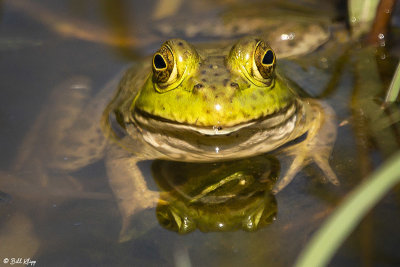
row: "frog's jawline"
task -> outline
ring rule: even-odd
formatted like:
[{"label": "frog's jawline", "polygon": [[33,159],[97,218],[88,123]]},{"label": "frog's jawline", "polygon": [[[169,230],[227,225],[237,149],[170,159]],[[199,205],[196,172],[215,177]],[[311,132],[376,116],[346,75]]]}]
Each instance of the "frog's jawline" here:
[{"label": "frog's jawline", "polygon": [[[199,131],[195,131],[187,125],[178,125],[174,124],[170,127],[164,122],[157,121],[149,117],[139,118],[140,114],[135,114],[136,121],[132,121],[126,125],[128,131],[140,131],[144,141],[166,156],[166,159],[181,161],[205,162],[240,158],[252,156],[271,151],[305,133],[306,117],[306,109],[301,101],[296,101],[281,113],[272,115],[260,121],[254,121],[243,126],[235,131],[223,135],[219,134],[207,135]],[[145,125],[140,125],[138,120],[144,120]],[[209,132],[214,134],[215,130]]]},{"label": "frog's jawline", "polygon": [[137,123],[142,127],[150,129],[153,128],[159,129],[166,128],[175,130],[180,131],[187,131],[196,132],[203,135],[208,136],[225,136],[233,134],[239,131],[240,129],[248,127],[257,123],[263,123],[264,127],[271,128],[276,126],[280,124],[285,121],[289,117],[293,115],[296,111],[296,106],[293,102],[287,105],[287,106],[272,114],[250,120],[236,125],[224,127],[225,126],[200,126],[191,124],[176,122],[160,117],[152,115],[139,109],[135,109],[134,114],[134,118]]}]

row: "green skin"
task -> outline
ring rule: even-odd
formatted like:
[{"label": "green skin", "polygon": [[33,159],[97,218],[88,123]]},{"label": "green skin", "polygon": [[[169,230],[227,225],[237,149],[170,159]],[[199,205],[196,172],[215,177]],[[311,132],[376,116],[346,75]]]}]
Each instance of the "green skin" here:
[{"label": "green skin", "polygon": [[[89,81],[83,77],[73,77],[58,86],[50,97],[21,146],[14,168],[16,173],[30,173],[33,169],[38,173],[28,178],[41,177],[40,183],[32,180],[32,185],[55,183],[54,188],[65,191],[67,187],[56,183],[70,181],[70,173],[99,160],[104,159],[110,184],[115,194],[122,217],[121,241],[130,239],[136,234],[130,222],[139,219],[134,215],[146,208],[155,207],[160,199],[168,200],[164,193],[150,190],[137,163],[144,160],[159,159],[192,162],[214,162],[227,160],[242,159],[272,151],[301,136],[305,137],[293,145],[285,147],[279,155],[285,155],[282,162],[281,175],[273,189],[274,194],[283,189],[306,164],[314,162],[320,167],[330,182],[337,184],[337,180],[328,163],[336,134],[334,114],[330,107],[320,101],[299,97],[275,67],[275,58],[267,45],[251,37],[246,37],[233,44],[213,43],[195,47],[182,40],[169,40],[154,56],[157,60],[153,68],[150,59],[136,65],[127,71],[122,79],[119,75],[95,95],[91,95]],[[107,145],[108,138],[104,137],[97,122],[101,119],[105,136],[115,140],[119,145]],[[240,177],[238,169],[221,176],[221,182],[228,180],[224,177]],[[167,76],[158,55],[166,52],[168,61],[166,66]],[[46,179],[52,176],[51,170],[56,170],[56,174],[65,174],[69,179]],[[119,90],[105,109],[108,99],[120,80]],[[208,221],[203,223],[212,225],[213,216],[207,216]],[[110,124],[110,118],[115,116],[118,123]],[[251,213],[248,204],[241,207]],[[80,192],[73,186],[69,192]],[[247,214],[250,219],[259,216]],[[70,90],[78,87],[82,90]]]},{"label": "green skin", "polygon": [[[274,113],[287,105],[295,96],[281,80],[277,79],[272,90],[272,86],[268,86],[250,74],[253,70],[252,62],[245,58],[253,58],[255,41],[251,39],[246,39],[236,45],[234,51],[218,49],[206,49],[197,51],[194,47],[184,41],[170,40],[167,44],[173,51],[174,56],[178,59],[176,63],[177,74],[176,80],[161,90],[166,93],[160,93],[157,84],[153,82],[153,77],[149,76],[134,103],[134,107],[155,116],[179,123],[202,127],[229,127],[266,116]],[[183,43],[182,47],[176,43]]]},{"label": "green skin", "polygon": [[[335,114],[327,104],[313,99],[301,98],[295,92],[275,69],[276,59],[271,48],[262,40],[252,37],[244,37],[232,46],[220,47],[215,44],[196,48],[183,40],[175,39],[167,41],[153,57],[152,66],[146,64],[128,70],[120,83],[119,90],[104,113],[103,125],[106,135],[116,140],[118,144],[130,152],[113,148],[109,150],[107,164],[110,176],[110,184],[121,200],[119,206],[124,219],[121,240],[130,240],[129,225],[130,217],[141,209],[154,206],[158,200],[158,193],[148,189],[144,178],[136,163],[143,160],[154,159],[162,159],[193,162],[211,162],[248,157],[274,150],[287,143],[307,134],[303,140],[282,150],[294,159],[271,191],[276,193],[283,189],[305,165],[314,162],[321,168],[329,182],[336,185],[339,183],[328,162],[336,136]],[[121,128],[118,132],[126,132],[125,138],[118,137],[110,125],[109,118],[113,112]],[[123,165],[130,167],[125,171],[120,171]]]}]

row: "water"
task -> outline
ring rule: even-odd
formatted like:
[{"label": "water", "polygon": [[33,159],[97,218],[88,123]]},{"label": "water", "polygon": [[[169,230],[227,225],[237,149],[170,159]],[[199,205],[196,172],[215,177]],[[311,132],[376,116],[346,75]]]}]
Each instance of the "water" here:
[{"label": "water", "polygon": [[[53,159],[46,152],[52,141],[42,138],[32,144],[27,141],[35,126],[38,117],[46,107],[53,91],[72,79],[86,81],[93,97],[118,73],[133,62],[157,49],[161,42],[170,37],[160,33],[153,17],[157,15],[164,23],[168,23],[168,11],[157,13],[157,4],[149,2],[145,4],[125,1],[57,1],[43,1],[34,2],[22,1],[17,4],[6,1],[2,2],[2,14],[0,28],[0,78],[2,86],[0,101],[1,148],[0,175],[0,260],[18,258],[35,260],[38,266],[291,266],[312,235],[346,195],[367,175],[398,149],[399,140],[398,128],[374,128],[369,121],[370,115],[379,112],[379,106],[355,100],[360,95],[382,96],[381,92],[365,92],[374,81],[369,64],[356,63],[372,56],[368,50],[352,50],[339,62],[345,62],[337,69],[330,63],[325,73],[339,73],[338,78],[333,80],[335,86],[312,86],[312,95],[322,97],[333,106],[341,124],[331,160],[332,165],[342,183],[340,187],[320,183],[321,173],[314,164],[306,167],[289,186],[276,196],[277,214],[274,222],[255,232],[236,231],[203,233],[197,230],[186,235],[180,235],[159,226],[154,209],[143,210],[134,216],[133,221],[137,231],[132,240],[124,243],[118,243],[121,219],[113,193],[109,187],[104,161],[100,160],[73,171],[55,169],[43,172]],[[397,245],[400,241],[399,224],[399,191],[396,187],[363,221],[340,249],[331,263],[332,266],[355,265],[395,266],[400,264]],[[206,13],[210,16],[218,16],[215,10],[223,10],[228,4],[222,2],[197,4],[177,1],[178,10],[171,10],[186,19],[185,11],[197,18]],[[388,52],[386,59],[379,62],[385,87],[393,72],[393,59]],[[151,176],[151,162],[145,162],[139,166],[146,174],[151,188],[158,188]],[[314,79],[298,81],[305,87],[318,77],[324,85],[332,76],[319,75],[318,69]],[[25,151],[29,157],[24,166],[16,168],[14,163]],[[194,41],[208,41],[207,36],[201,35],[189,38]],[[36,132],[40,136],[48,136],[48,130],[39,127]],[[356,77],[372,78],[368,83],[361,83]],[[310,59],[321,58],[317,51]],[[306,70],[299,68],[291,76]],[[211,41],[219,40],[217,36],[210,36]]]}]

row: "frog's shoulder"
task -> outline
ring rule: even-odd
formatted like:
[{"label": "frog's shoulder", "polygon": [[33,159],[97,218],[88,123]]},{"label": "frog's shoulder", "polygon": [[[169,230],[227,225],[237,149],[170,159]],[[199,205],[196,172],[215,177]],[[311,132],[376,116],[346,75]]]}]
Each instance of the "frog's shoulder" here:
[{"label": "frog's shoulder", "polygon": [[[102,121],[103,130],[106,130],[107,134],[109,126],[109,120],[108,118],[112,112],[113,113],[117,114],[117,117],[122,115],[125,111],[129,109],[130,105],[134,98],[140,90],[150,70],[150,64],[146,61],[136,63],[127,68],[125,71],[121,71],[119,82],[115,83],[115,85],[117,88],[114,95],[104,111]],[[117,118],[117,120],[123,119],[122,116],[121,118]]]},{"label": "frog's shoulder", "polygon": [[300,86],[297,83],[294,79],[290,79],[287,75],[284,74],[284,70],[278,67],[275,73],[276,77],[277,80],[286,88],[292,92],[292,93],[295,97],[306,98],[311,97],[309,93],[308,93]]},{"label": "frog's shoulder", "polygon": [[130,123],[126,123],[130,119],[125,117],[130,115],[129,111],[134,99],[139,92],[147,78],[151,69],[151,58],[134,64],[128,68],[120,76],[120,82],[115,84],[117,87],[117,91],[102,114],[101,125],[102,129],[107,139],[114,140],[118,145],[131,153],[146,159],[153,158],[160,155],[157,153],[142,140],[141,135],[137,133],[137,129]]},{"label": "frog's shoulder", "polygon": [[150,59],[148,60],[144,60],[129,67],[124,73],[118,85],[118,88],[111,103],[116,107],[120,105],[125,101],[130,98],[134,97],[140,90],[146,78],[149,74],[151,69],[150,63]]}]

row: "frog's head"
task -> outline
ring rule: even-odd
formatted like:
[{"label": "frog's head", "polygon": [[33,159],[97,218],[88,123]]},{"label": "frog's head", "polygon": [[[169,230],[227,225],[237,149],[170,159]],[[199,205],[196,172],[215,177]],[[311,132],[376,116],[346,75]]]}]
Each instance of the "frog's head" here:
[{"label": "frog's head", "polygon": [[242,125],[253,121],[262,120],[284,109],[292,102],[294,95],[277,77],[275,73],[276,57],[274,51],[263,39],[252,37],[241,38],[236,44],[226,49],[217,48],[205,49],[197,49],[186,41],[179,39],[172,39],[165,42],[152,58],[152,71],[131,106],[131,110],[136,120],[142,120],[148,118],[173,124],[186,126],[204,131],[220,130],[219,134],[231,132]]}]

